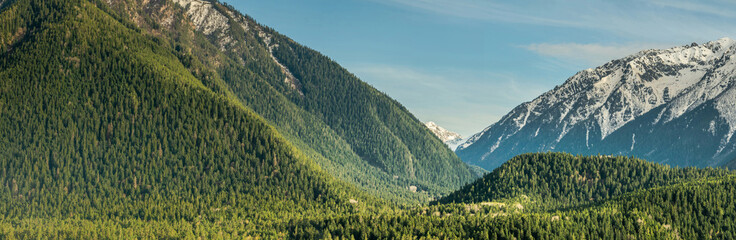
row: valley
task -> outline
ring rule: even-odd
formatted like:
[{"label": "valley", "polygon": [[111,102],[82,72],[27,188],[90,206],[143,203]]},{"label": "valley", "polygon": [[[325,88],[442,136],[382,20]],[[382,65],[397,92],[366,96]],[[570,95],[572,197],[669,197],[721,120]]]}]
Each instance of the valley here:
[{"label": "valley", "polygon": [[[260,23],[227,3],[205,0],[0,0],[0,239],[581,239],[736,239],[736,175],[727,168],[734,166],[731,120],[734,41],[726,39],[663,50],[649,50],[578,73],[562,85],[518,107],[485,130],[467,139],[432,122],[423,122],[398,101],[359,78],[332,59]],[[679,139],[671,143],[656,139]]]}]

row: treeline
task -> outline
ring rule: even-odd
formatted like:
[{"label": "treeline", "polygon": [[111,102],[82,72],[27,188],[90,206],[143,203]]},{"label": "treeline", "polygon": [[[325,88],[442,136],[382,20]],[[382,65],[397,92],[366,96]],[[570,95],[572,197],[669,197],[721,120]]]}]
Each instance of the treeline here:
[{"label": "treeline", "polygon": [[516,157],[484,177],[432,205],[408,210],[396,215],[370,215],[360,214],[293,222],[287,227],[291,238],[306,238],[373,239],[402,239],[406,238],[443,239],[594,239],[732,239],[736,233],[736,206],[733,197],[736,192],[736,177],[729,171],[718,169],[672,168],[633,158],[600,156],[574,156],[562,153],[526,154]]},{"label": "treeline", "polygon": [[604,200],[633,191],[682,182],[730,175],[732,173],[726,170],[709,168],[699,169],[691,167],[687,168],[675,168],[645,161],[640,159],[618,156],[575,156],[564,153],[532,153],[517,156],[477,181],[463,187],[459,190],[437,201],[439,203],[468,203],[488,201],[496,201],[525,195],[538,201],[545,202],[540,206],[549,207],[569,206]]},{"label": "treeline", "polygon": [[[736,205],[733,197],[736,192],[736,177],[724,177],[712,180],[671,185],[667,187],[640,191],[598,204],[569,210],[546,211],[500,215],[496,212],[481,214],[468,211],[456,211],[439,216],[415,215],[411,214],[380,216],[355,215],[351,216],[322,219],[293,223],[289,227],[289,237],[295,239],[329,238],[336,239],[733,239],[736,235]],[[443,208],[443,204],[434,208]]]}]

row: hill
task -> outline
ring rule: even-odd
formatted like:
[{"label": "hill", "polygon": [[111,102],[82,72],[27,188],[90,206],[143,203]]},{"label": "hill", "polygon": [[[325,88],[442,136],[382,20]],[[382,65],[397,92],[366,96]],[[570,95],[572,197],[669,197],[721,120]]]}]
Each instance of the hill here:
[{"label": "hill", "polygon": [[306,221],[289,229],[289,236],[293,238],[328,238],[335,236],[369,239],[392,238],[461,239],[731,239],[735,237],[736,227],[733,211],[736,205],[732,196],[736,186],[734,177],[723,177],[709,180],[684,183],[664,187],[638,191],[592,205],[581,206],[576,208],[547,211],[529,211],[524,207],[513,206],[510,210],[499,203],[492,205],[468,204],[460,205],[439,205],[433,208],[423,209],[402,215],[388,215],[374,216],[356,215],[318,220]]},{"label": "hill", "polygon": [[731,172],[721,169],[674,168],[639,159],[619,156],[575,156],[563,153],[532,153],[516,156],[482,178],[437,201],[441,203],[473,203],[499,201],[515,198],[523,195],[543,204],[538,204],[546,208],[578,205],[605,200],[642,189],[646,189],[679,183],[717,177],[729,176]]},{"label": "hill", "polygon": [[[333,178],[285,139],[262,118],[235,99],[213,91],[182,64],[176,50],[154,37],[145,35],[132,23],[116,17],[102,2],[82,0],[17,0],[0,11],[0,170],[0,210],[3,214],[2,224],[46,226],[46,230],[27,230],[16,237],[24,238],[40,234],[66,234],[72,238],[95,238],[106,229],[128,229],[118,237],[180,238],[199,231],[195,235],[224,234],[216,230],[225,225],[231,226],[229,234],[251,234],[269,223],[293,218],[373,209],[379,201],[351,186]],[[194,223],[204,221],[208,228],[199,230]],[[155,229],[176,229],[174,233]],[[215,221],[224,217],[233,222]],[[43,239],[53,235],[39,235]]]},{"label": "hill", "polygon": [[732,173],[718,169],[672,168],[632,158],[595,156],[587,157],[556,153],[543,154],[525,154],[514,158],[484,177],[430,206],[419,207],[399,214],[376,215],[356,214],[306,220],[288,227],[289,236],[295,238],[317,238],[335,236],[370,239],[391,238],[463,239],[709,239],[733,239],[736,228],[734,211],[736,204],[732,196],[736,188],[736,179]]},{"label": "hill", "polygon": [[[449,192],[476,178],[466,165],[399,103],[362,81],[327,57],[292,40],[240,13],[229,5],[213,1],[176,0],[124,1],[109,1],[110,8],[124,18],[130,19],[147,34],[165,41],[178,52],[183,63],[213,91],[230,96],[256,112],[274,126],[286,139],[334,176],[379,196],[401,203],[419,203]],[[417,187],[417,192],[410,191],[411,186]]]}]

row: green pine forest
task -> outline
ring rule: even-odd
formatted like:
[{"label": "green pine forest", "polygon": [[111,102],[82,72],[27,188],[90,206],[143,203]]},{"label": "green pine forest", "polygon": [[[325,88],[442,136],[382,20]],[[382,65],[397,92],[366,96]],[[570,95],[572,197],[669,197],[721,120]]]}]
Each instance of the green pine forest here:
[{"label": "green pine forest", "polygon": [[[184,8],[168,0],[0,0],[0,239],[590,239],[736,239],[736,178],[730,170],[718,169],[675,168],[626,157],[600,156],[577,156],[561,153],[521,154],[481,178],[414,117],[401,104],[363,82],[329,58],[290,39],[217,1],[208,2],[228,18],[228,30],[207,34],[194,28]],[[223,35],[230,40],[225,50],[221,44]]]},{"label": "green pine forest", "polygon": [[[193,29],[185,13],[172,2],[165,0],[137,1],[113,1],[109,8],[122,19],[140,19],[135,24],[145,34],[154,36],[173,49],[186,67],[210,89],[240,102],[264,118],[290,142],[324,169],[340,179],[396,203],[419,203],[448,193],[474,179],[474,172],[428,130],[399,103],[360,80],[333,61],[317,52],[301,45],[246,16],[240,14],[229,5],[212,2],[218,11],[235,15],[228,15],[230,24],[225,32],[216,32],[206,35]],[[269,45],[273,52],[273,57],[290,69],[299,82],[296,90],[284,82],[285,74],[271,58]],[[219,45],[218,37],[224,35],[232,41],[224,52]],[[161,26],[160,21],[169,18],[175,19],[169,28]],[[417,186],[419,194],[407,191],[409,186]]]}]

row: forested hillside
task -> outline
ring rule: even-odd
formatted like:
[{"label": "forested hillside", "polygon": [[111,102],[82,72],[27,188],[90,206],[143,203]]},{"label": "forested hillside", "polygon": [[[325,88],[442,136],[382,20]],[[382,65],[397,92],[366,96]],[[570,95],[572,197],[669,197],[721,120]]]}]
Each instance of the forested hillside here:
[{"label": "forested hillside", "polygon": [[290,235],[293,239],[314,238],[330,238],[337,236],[359,239],[407,238],[444,239],[733,239],[736,235],[736,218],[734,214],[736,207],[733,195],[736,191],[736,179],[731,176],[704,181],[699,181],[640,191],[597,204],[550,211],[530,211],[520,204],[514,207],[506,207],[505,203],[450,205],[441,205],[409,212],[403,215],[389,215],[373,216],[359,215],[322,219],[304,222],[289,229]]},{"label": "forested hillside", "polygon": [[709,168],[699,169],[691,167],[685,168],[673,168],[639,159],[619,156],[575,156],[564,153],[532,153],[516,156],[482,178],[439,200],[438,203],[468,203],[488,201],[518,197],[523,195],[545,203],[544,207],[561,207],[604,200],[634,191],[683,182],[731,175],[730,171]]},{"label": "forested hillside", "polygon": [[[0,39],[3,44],[0,58],[0,205],[3,222],[39,220],[38,224],[53,228],[86,220],[91,229],[62,229],[57,231],[91,231],[107,224],[137,224],[147,222],[152,223],[136,231],[143,236],[157,227],[176,227],[175,237],[194,233],[194,222],[205,222],[211,227],[195,234],[202,236],[225,224],[235,230],[226,234],[250,233],[262,227],[261,222],[315,215],[361,211],[373,208],[377,201],[354,188],[334,180],[298,150],[292,146],[261,118],[234,99],[217,94],[206,87],[179,62],[174,50],[143,34],[132,24],[112,17],[100,8],[103,3],[84,0],[54,0],[46,1],[20,0],[0,12]],[[37,229],[14,235],[19,236],[42,232]],[[157,232],[156,238],[168,236],[167,232]],[[233,222],[215,221],[223,218]]]},{"label": "forested hillside", "polygon": [[[233,97],[266,119],[293,144],[331,174],[372,193],[400,203],[425,203],[429,198],[446,194],[476,178],[466,165],[401,105],[360,80],[333,61],[317,52],[305,47],[240,13],[228,5],[213,1],[169,0],[133,1],[109,1],[111,8],[123,17],[131,19],[148,34],[169,42],[169,46],[176,49],[183,63],[211,89]],[[415,185],[417,192],[409,191]]]},{"label": "forested hillside", "polygon": [[351,236],[357,239],[405,238],[409,237],[435,239],[661,239],[730,239],[736,237],[736,201],[732,198],[736,190],[736,179],[732,172],[714,169],[672,168],[632,158],[597,156],[585,157],[559,153],[526,154],[515,157],[483,178],[440,200],[436,204],[405,211],[401,214],[375,216],[362,214],[314,219],[289,226],[288,231],[293,238],[317,238],[337,236]]},{"label": "forested hillside", "polygon": [[445,186],[455,186],[471,179],[467,167],[431,132],[402,106],[362,81],[330,59],[283,36],[277,34],[274,42],[280,45],[273,54],[289,68],[296,78],[300,80],[304,97],[292,95],[292,100],[320,117],[349,143],[359,156],[370,163],[392,174],[406,177],[426,180],[432,183],[442,182]]}]

